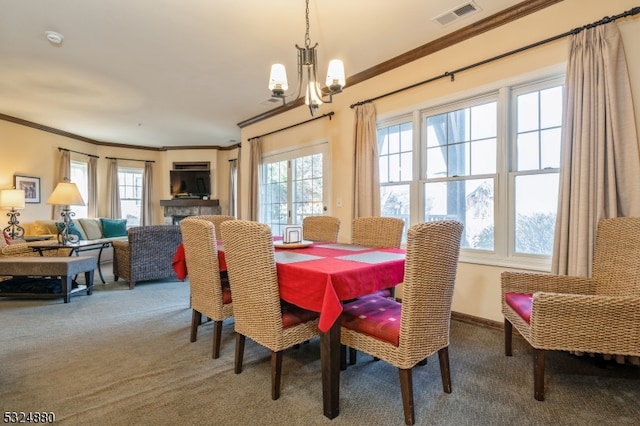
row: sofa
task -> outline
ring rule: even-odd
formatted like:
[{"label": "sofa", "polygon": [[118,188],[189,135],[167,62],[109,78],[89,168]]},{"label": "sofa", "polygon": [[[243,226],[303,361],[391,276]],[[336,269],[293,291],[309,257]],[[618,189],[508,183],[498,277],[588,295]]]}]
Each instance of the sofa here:
[{"label": "sofa", "polygon": [[183,242],[179,225],[149,225],[129,228],[127,241],[119,240],[113,241],[113,274],[116,281],[120,278],[128,280],[130,289],[134,289],[137,282],[149,280],[177,277],[172,265],[173,258],[179,245]]},{"label": "sofa", "polygon": [[[73,226],[69,229],[69,234],[75,235],[81,240],[85,240],[98,243],[103,242],[110,242],[127,237],[126,220],[122,219],[92,218],[81,218],[72,220]],[[62,221],[46,220],[37,220],[33,222],[24,224],[25,234],[25,238],[40,237],[48,237],[55,241],[62,227]],[[113,260],[113,254],[111,246],[103,249],[100,259],[101,263],[109,262]],[[98,258],[100,252],[100,248],[83,251],[83,255],[90,255]]]}]

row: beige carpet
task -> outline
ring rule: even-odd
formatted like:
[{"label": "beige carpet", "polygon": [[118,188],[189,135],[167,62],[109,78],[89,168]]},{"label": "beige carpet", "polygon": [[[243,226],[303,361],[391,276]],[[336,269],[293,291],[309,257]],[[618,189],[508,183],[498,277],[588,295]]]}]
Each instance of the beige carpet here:
[{"label": "beige carpet", "polygon": [[[125,282],[98,284],[93,295],[78,294],[67,305],[60,300],[20,300],[0,297],[0,411],[54,411],[58,423],[72,425],[171,425],[190,424],[223,425],[402,425],[403,420],[397,370],[360,353],[357,364],[341,374],[341,415],[333,421],[323,417],[318,339],[284,354],[282,396],[277,402],[270,399],[269,352],[247,340],[244,372],[238,375],[233,374],[233,321],[225,321],[221,359],[211,360],[212,323],[201,325],[197,342],[189,343],[190,317],[188,284],[172,280],[140,283],[131,292]],[[591,360],[553,352],[547,358],[547,402],[536,402],[533,397],[531,351],[521,339],[514,339],[514,357],[504,357],[502,332],[453,321],[450,348],[453,394],[443,394],[437,357],[413,371],[417,425],[587,425],[638,425],[640,420],[640,368],[609,363],[602,369]]]}]

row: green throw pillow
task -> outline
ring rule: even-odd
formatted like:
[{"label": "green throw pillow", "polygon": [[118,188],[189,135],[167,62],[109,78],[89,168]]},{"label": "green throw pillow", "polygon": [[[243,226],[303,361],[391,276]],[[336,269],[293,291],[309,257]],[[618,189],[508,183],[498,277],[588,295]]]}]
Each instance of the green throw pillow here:
[{"label": "green throw pillow", "polygon": [[126,219],[108,219],[100,218],[103,230],[103,234],[105,238],[116,237],[127,236]]}]

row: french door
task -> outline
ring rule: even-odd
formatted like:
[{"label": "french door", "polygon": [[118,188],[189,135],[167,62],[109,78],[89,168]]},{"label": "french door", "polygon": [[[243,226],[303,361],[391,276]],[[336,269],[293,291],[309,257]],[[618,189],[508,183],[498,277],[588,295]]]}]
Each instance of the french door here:
[{"label": "french door", "polygon": [[328,179],[328,142],[312,146],[263,157],[260,184],[260,221],[271,226],[273,235],[282,235],[283,226],[294,224],[302,224],[303,217],[321,215],[327,211],[328,201],[327,188],[329,188]]}]

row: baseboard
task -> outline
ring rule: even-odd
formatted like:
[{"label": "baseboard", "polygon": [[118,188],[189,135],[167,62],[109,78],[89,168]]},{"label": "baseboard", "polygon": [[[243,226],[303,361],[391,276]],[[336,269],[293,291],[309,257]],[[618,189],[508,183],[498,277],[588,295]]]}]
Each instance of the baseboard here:
[{"label": "baseboard", "polygon": [[452,312],[451,315],[452,320],[456,320],[461,322],[484,327],[501,331],[504,330],[504,325],[500,322],[466,314],[457,312]]}]

